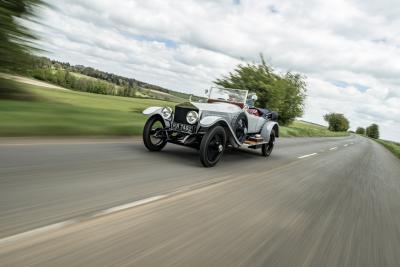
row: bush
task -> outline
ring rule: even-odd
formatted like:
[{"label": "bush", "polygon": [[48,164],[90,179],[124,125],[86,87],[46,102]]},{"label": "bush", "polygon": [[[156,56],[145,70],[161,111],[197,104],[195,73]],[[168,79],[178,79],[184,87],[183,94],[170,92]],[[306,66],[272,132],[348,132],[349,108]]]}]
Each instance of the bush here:
[{"label": "bush", "polygon": [[366,135],[371,138],[375,139],[379,139],[379,126],[376,124],[371,124],[370,126],[366,128]]},{"label": "bush", "polygon": [[358,134],[365,135],[365,129],[361,127],[359,127],[356,129],[356,133]]},{"label": "bush", "polygon": [[339,131],[347,131],[349,128],[349,122],[347,118],[345,118],[343,114],[337,113],[330,113],[324,115],[324,120],[328,122],[330,124],[329,125],[328,129],[332,131],[338,132]]}]

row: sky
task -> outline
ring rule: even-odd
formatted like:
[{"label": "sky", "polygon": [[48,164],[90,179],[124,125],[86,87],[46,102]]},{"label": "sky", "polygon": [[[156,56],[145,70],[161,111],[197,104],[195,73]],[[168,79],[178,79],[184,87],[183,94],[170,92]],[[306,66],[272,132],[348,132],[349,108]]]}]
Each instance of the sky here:
[{"label": "sky", "polygon": [[55,8],[45,8],[40,11],[40,23],[32,26],[41,37],[40,46],[47,51],[45,55],[57,60],[89,66],[179,91],[200,94],[212,85],[214,80],[223,76],[243,62],[258,62],[260,52],[277,72],[293,71],[306,75],[307,91],[306,107],[302,119],[326,125],[322,117],[325,113],[334,112],[343,113],[350,121],[351,129],[355,130],[358,126],[365,127],[373,123],[380,124],[381,138],[400,141],[400,15],[400,3],[390,0],[338,0],[334,1],[268,0],[185,0],[137,0],[70,0],[58,1]]}]

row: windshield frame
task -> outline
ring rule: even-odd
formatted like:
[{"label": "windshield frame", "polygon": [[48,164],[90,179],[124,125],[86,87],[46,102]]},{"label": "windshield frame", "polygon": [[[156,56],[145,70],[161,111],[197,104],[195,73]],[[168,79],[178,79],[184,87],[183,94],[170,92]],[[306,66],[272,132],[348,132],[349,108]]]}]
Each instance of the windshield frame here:
[{"label": "windshield frame", "polygon": [[208,100],[212,100],[213,101],[238,104],[246,104],[246,102],[248,95],[248,90],[242,89],[238,89],[219,87],[211,87],[209,91],[207,96]]}]

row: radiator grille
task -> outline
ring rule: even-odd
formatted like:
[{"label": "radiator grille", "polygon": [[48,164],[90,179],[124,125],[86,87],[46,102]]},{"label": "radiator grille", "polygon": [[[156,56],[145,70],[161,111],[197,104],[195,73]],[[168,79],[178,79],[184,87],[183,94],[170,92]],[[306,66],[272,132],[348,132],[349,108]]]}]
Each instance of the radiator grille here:
[{"label": "radiator grille", "polygon": [[175,109],[174,117],[174,121],[179,123],[188,124],[187,119],[186,121],[186,116],[189,111],[197,111],[196,109],[186,108],[177,106]]}]

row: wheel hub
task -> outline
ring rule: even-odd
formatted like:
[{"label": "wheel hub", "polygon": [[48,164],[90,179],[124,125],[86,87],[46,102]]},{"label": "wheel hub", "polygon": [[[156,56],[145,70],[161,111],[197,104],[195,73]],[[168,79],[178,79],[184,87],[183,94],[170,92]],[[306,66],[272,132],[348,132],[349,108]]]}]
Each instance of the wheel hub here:
[{"label": "wheel hub", "polygon": [[221,152],[223,151],[223,146],[224,145],[220,144],[218,146],[218,151]]}]

